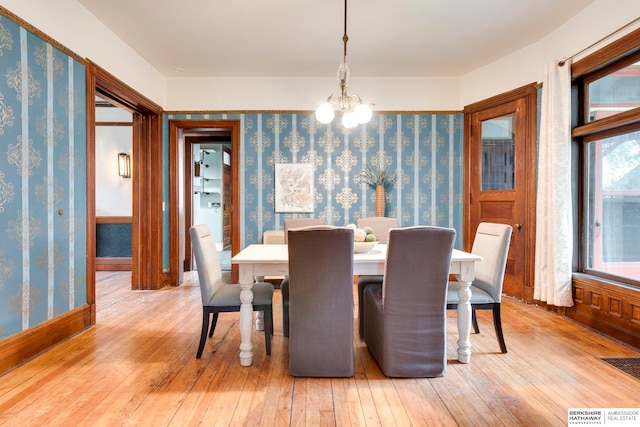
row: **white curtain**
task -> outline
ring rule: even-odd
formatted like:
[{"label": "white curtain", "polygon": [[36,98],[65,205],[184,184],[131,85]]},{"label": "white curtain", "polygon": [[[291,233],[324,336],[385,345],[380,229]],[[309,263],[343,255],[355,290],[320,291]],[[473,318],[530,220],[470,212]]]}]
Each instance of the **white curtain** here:
[{"label": "white curtain", "polygon": [[542,90],[540,136],[538,162],[537,206],[534,298],[552,305],[568,307],[573,306],[571,282],[573,249],[571,179],[571,127],[570,116],[571,84],[570,63],[568,60],[562,67],[554,62],[547,65]]}]

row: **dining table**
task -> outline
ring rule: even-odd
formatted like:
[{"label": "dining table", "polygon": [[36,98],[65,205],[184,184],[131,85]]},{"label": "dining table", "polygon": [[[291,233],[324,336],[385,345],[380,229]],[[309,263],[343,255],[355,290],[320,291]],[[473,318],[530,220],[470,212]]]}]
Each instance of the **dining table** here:
[{"label": "dining table", "polygon": [[[253,296],[251,289],[254,283],[263,282],[265,276],[288,276],[288,248],[286,244],[251,244],[232,257],[231,262],[239,267],[239,283],[241,287],[240,330],[241,335],[240,354],[240,362],[242,366],[250,366],[253,360],[252,345],[251,341],[253,325],[253,308],[252,304]],[[457,327],[458,331],[457,352],[457,360],[462,363],[469,363],[471,356],[470,332],[471,326],[471,307],[470,303],[471,293],[470,286],[475,277],[475,263],[482,260],[481,256],[460,250],[454,249],[452,253],[450,265],[450,274],[454,275],[459,284],[459,301],[457,311]],[[353,275],[383,275],[385,269],[387,249],[387,244],[378,244],[372,249],[363,253],[353,253]],[[258,329],[262,327],[260,316],[255,321]]]}]

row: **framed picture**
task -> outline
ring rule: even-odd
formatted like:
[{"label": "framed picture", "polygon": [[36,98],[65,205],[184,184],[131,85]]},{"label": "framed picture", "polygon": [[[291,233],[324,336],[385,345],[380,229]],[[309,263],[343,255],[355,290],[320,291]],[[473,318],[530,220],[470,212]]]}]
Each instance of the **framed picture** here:
[{"label": "framed picture", "polygon": [[313,165],[309,163],[287,163],[287,164],[275,164],[275,211],[284,213],[287,212],[313,212],[314,188]]}]

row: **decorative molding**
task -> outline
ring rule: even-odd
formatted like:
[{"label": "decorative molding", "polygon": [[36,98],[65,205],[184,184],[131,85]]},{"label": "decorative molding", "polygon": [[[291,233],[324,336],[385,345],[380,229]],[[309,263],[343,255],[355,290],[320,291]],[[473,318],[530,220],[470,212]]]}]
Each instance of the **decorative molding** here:
[{"label": "decorative molding", "polygon": [[600,279],[584,274],[574,274],[573,285],[574,307],[566,308],[566,316],[574,320],[614,338],[635,346],[640,342],[640,292],[635,288]]},{"label": "decorative molding", "polygon": [[87,328],[91,325],[91,313],[96,308],[86,304],[63,314],[0,341],[0,376],[10,370],[27,361],[56,344],[70,337]]},{"label": "decorative molding", "polygon": [[[170,111],[164,111],[164,114],[169,115],[185,115],[208,114],[303,114],[314,115],[316,111],[304,110],[174,110]],[[392,110],[374,110],[374,114],[387,114],[391,115],[398,114],[420,115],[427,114],[443,114],[447,115],[452,114],[462,114],[463,110],[418,110],[414,111],[406,110],[400,110],[396,111]]]},{"label": "decorative molding", "polygon": [[132,222],[132,217],[130,216],[97,216],[96,219],[96,224],[131,224]]},{"label": "decorative molding", "polygon": [[132,257],[96,257],[96,271],[132,271]]},{"label": "decorative molding", "polygon": [[18,25],[24,28],[44,41],[50,44],[59,50],[77,61],[86,65],[86,60],[74,52],[51,37],[47,35],[29,23],[0,5],[0,15],[2,15],[9,19]]}]

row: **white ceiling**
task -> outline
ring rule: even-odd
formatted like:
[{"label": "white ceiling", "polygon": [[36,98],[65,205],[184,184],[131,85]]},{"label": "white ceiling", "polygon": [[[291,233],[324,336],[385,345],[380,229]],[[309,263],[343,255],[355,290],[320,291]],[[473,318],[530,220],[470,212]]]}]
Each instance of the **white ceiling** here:
[{"label": "white ceiling", "polygon": [[[324,77],[335,74],[343,56],[344,1],[338,0],[77,0],[162,74],[175,77],[238,76],[287,77]],[[537,41],[592,3],[594,0],[351,0],[348,5],[348,63],[353,76],[457,76],[462,75]]]}]

